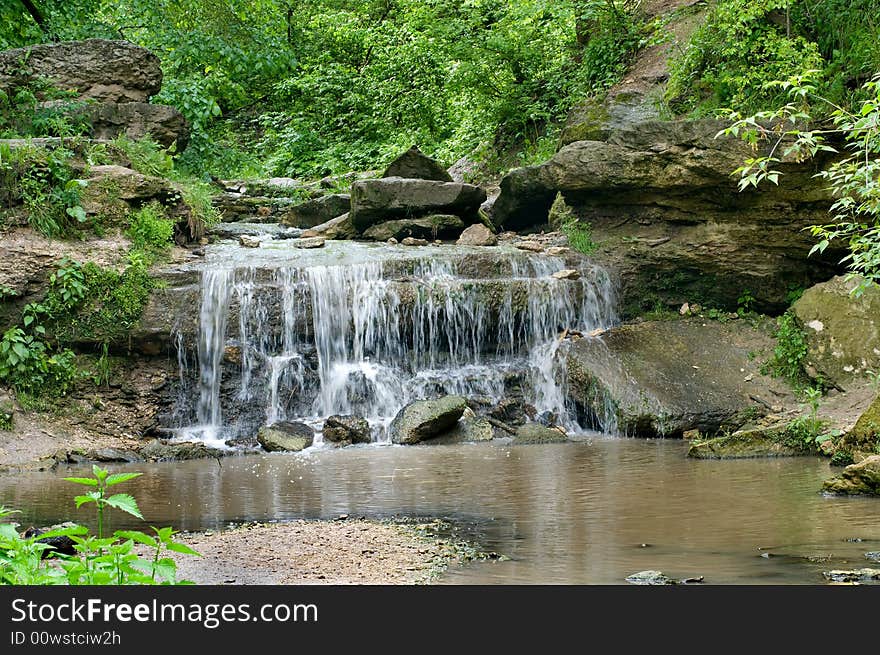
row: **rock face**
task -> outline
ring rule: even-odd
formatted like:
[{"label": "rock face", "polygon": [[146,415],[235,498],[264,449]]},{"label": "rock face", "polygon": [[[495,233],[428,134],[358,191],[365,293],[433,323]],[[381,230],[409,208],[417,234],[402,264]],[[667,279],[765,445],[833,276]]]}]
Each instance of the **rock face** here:
[{"label": "rock face", "polygon": [[411,237],[428,239],[447,238],[459,233],[465,227],[462,219],[454,215],[440,214],[412,219],[399,219],[376,224],[364,231],[363,237],[379,241],[386,241],[391,238],[400,240],[407,237]]},{"label": "rock face", "polygon": [[372,441],[369,423],[364,418],[350,415],[332,415],[325,420],[322,433],[325,441],[341,446],[345,446],[357,443],[368,443]]},{"label": "rock face", "polygon": [[649,120],[618,128],[565,146],[546,164],[513,170],[504,178],[491,217],[494,224],[505,229],[521,229],[547,223],[549,211],[558,191],[579,220],[590,223],[599,249],[594,257],[618,271],[629,316],[660,301],[672,305],[694,300],[706,306],[733,308],[744,289],[752,291],[760,310],[784,310],[790,290],[828,279],[839,270],[840,251],[806,258],[814,242],[803,227],[827,222],[830,200],[822,184],[813,179],[815,164],[782,163],[779,187],[769,185],[739,193],[732,172],[752,153],[740,140],[714,137],[726,125],[714,120],[662,122]]},{"label": "rock face", "polygon": [[861,414],[853,428],[844,436],[843,445],[857,452],[872,451],[880,441],[880,396],[878,396],[865,411]]},{"label": "rock face", "polygon": [[93,105],[86,105],[82,108],[92,126],[91,136],[96,139],[112,139],[122,134],[136,140],[148,135],[163,147],[169,147],[174,143],[178,152],[184,150],[187,144],[189,128],[185,118],[176,108],[164,105],[150,104],[143,102],[131,102],[127,103],[104,103]]},{"label": "rock face", "polygon": [[301,228],[313,228],[324,223],[349,212],[351,202],[349,194],[333,194],[325,196],[296,205],[287,210],[280,222],[285,225]]},{"label": "rock face", "polygon": [[379,179],[356,181],[351,185],[351,223],[360,233],[379,223],[400,218],[413,218],[433,214],[454,214],[469,223],[477,220],[477,210],[486,197],[485,191],[477,186],[461,183],[392,177]]},{"label": "rock face", "polygon": [[498,242],[496,235],[487,227],[479,222],[466,228],[461,234],[456,245],[483,246],[495,246]]},{"label": "rock face", "polygon": [[261,428],[258,433],[257,440],[266,451],[273,452],[281,451],[288,452],[298,452],[312,445],[314,440],[314,432],[311,427],[302,423],[294,422],[280,422]]},{"label": "rock face", "polygon": [[852,495],[864,494],[869,495],[880,495],[880,455],[872,455],[861,461],[847,466],[841,474],[825,481],[821,490],[830,493]]},{"label": "rock face", "polygon": [[711,321],[677,320],[636,323],[613,328],[597,338],[582,338],[572,343],[567,356],[569,397],[577,406],[581,424],[634,436],[680,435],[684,431],[698,429],[704,433],[712,433],[722,428],[737,429],[747,418],[763,411],[749,396],[767,403],[785,390],[773,388],[774,382],[760,374],[758,362],[749,357],[749,352],[772,348],[772,339],[741,322],[735,326]]},{"label": "rock face", "polygon": [[89,40],[30,46],[0,53],[0,88],[21,85],[34,76],[47,78],[60,89],[75,91],[83,98],[112,103],[145,102],[161,90],[162,74],[159,58],[147,50],[126,41],[87,39]]},{"label": "rock face", "polygon": [[81,195],[81,205],[88,214],[114,215],[119,212],[124,213],[130,208],[136,208],[154,200],[170,205],[178,196],[178,191],[169,181],[158,177],[143,174],[128,168],[116,165],[90,166],[90,177]]},{"label": "rock face", "polygon": [[567,437],[560,431],[537,423],[527,423],[517,428],[513,443],[517,445],[532,444],[560,443],[567,441]]},{"label": "rock face", "polygon": [[395,159],[388,167],[383,174],[383,178],[395,177],[434,180],[445,182],[452,182],[453,180],[449,173],[435,160],[423,154],[419,148],[415,145]]},{"label": "rock face", "polygon": [[462,416],[467,406],[466,399],[460,396],[445,396],[435,400],[416,401],[402,408],[392,422],[389,428],[392,442],[396,444],[412,445],[442,434],[453,428]]},{"label": "rock face", "polygon": [[853,379],[865,379],[866,370],[880,371],[880,289],[875,285],[869,287],[857,298],[851,292],[858,287],[860,280],[856,278],[848,281],[843,277],[836,277],[807,289],[793,307],[794,312],[803,325],[808,338],[808,351],[806,363],[811,374],[844,386]]}]

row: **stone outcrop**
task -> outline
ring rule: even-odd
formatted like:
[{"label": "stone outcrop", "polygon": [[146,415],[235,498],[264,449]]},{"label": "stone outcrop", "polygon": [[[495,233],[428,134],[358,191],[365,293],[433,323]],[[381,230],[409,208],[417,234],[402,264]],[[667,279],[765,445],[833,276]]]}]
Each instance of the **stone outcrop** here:
[{"label": "stone outcrop", "polygon": [[76,41],[37,45],[0,52],[0,88],[20,86],[37,77],[47,79],[57,88],[76,92],[82,98],[111,103],[144,102],[161,90],[162,74],[159,58],[149,51],[126,41],[97,39]]},{"label": "stone outcrop", "polygon": [[363,237],[378,241],[386,241],[391,238],[401,240],[407,237],[421,238],[426,239],[450,238],[460,233],[464,227],[464,223],[458,216],[446,214],[440,214],[417,218],[386,221],[372,226],[363,232]]},{"label": "stone outcrop", "polygon": [[699,320],[637,322],[614,328],[595,338],[582,338],[571,343],[567,357],[569,396],[578,408],[581,424],[634,436],[679,435],[685,431],[697,429],[710,434],[722,429],[733,430],[745,424],[746,420],[762,413],[782,396],[792,396],[783,386],[760,374],[759,365],[748,353],[773,348],[770,338],[741,321],[735,325]]},{"label": "stone outcrop", "polygon": [[387,167],[382,176],[383,178],[396,177],[452,182],[453,180],[450,174],[435,160],[422,153],[420,149],[415,145],[400,155]]},{"label": "stone outcrop", "polygon": [[185,149],[188,139],[188,125],[182,114],[173,107],[149,104],[149,99],[161,90],[162,74],[159,58],[149,51],[126,41],[97,39],[38,45],[0,52],[0,89],[9,93],[38,79],[48,81],[56,89],[74,92],[75,96],[69,100],[47,99],[37,92],[42,108],[52,108],[88,123],[90,127],[89,136],[96,139],[111,139],[123,134],[135,140],[148,135],[165,147],[175,145],[178,152]]},{"label": "stone outcrop", "polygon": [[861,282],[858,278],[848,280],[844,277],[837,277],[807,289],[792,308],[802,325],[807,336],[808,350],[805,366],[811,375],[845,387],[853,380],[866,380],[867,371],[880,372],[880,289],[875,284],[867,288],[857,297],[852,294]]},{"label": "stone outcrop", "polygon": [[559,430],[536,423],[525,423],[517,428],[516,433],[513,439],[513,443],[517,445],[532,444],[561,443],[567,441],[566,435]]},{"label": "stone outcrop", "polygon": [[381,222],[403,218],[414,218],[434,214],[454,214],[468,223],[477,221],[477,210],[486,197],[485,191],[479,187],[463,183],[393,177],[380,179],[356,181],[352,184],[350,217],[354,227],[361,232]]},{"label": "stone outcrop", "polygon": [[788,438],[789,423],[781,423],[772,426],[739,430],[731,434],[710,439],[692,441],[686,456],[698,459],[733,459],[775,457],[788,457],[809,454],[809,449],[796,445]]},{"label": "stone outcrop", "polygon": [[715,120],[646,121],[636,123],[563,146],[552,159],[542,165],[512,170],[501,182],[501,193],[492,210],[492,223],[505,230],[532,228],[548,221],[548,214],[558,191],[578,219],[591,224],[594,241],[600,245],[595,257],[618,271],[629,315],[651,307],[658,301],[672,305],[691,300],[710,306],[734,308],[743,290],[751,290],[761,310],[774,311],[787,307],[790,290],[830,278],[839,268],[840,250],[806,259],[814,241],[803,228],[828,221],[829,193],[813,178],[818,162],[803,165],[785,161],[778,166],[783,173],[778,187],[769,184],[739,193],[733,171],[754,153],[742,142],[731,137],[715,138],[725,124]]},{"label": "stone outcrop", "polygon": [[467,407],[466,399],[459,396],[445,396],[435,400],[417,401],[409,404],[400,410],[390,425],[389,429],[392,442],[396,444],[412,445],[446,433],[456,425]]}]

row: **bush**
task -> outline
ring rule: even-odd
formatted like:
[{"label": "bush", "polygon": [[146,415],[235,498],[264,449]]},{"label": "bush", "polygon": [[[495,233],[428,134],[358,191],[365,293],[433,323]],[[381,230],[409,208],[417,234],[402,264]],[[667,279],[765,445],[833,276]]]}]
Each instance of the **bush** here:
[{"label": "bush", "polygon": [[133,248],[150,253],[161,253],[167,251],[172,242],[174,231],[174,221],[168,218],[162,205],[154,202],[143,207],[131,215],[129,228],[126,233],[131,240]]},{"label": "bush", "polygon": [[808,351],[806,335],[798,319],[792,311],[788,311],[777,320],[777,329],[775,334],[777,341],[771,360],[763,367],[764,372],[769,371],[773,376],[782,378],[789,382],[796,390],[804,389],[809,382],[809,378],[804,368],[804,364]]}]

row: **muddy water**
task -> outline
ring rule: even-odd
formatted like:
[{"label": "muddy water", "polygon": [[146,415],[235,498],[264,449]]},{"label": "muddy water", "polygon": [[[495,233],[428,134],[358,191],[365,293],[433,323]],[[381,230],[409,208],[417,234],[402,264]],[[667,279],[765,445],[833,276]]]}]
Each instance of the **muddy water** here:
[{"label": "muddy water", "polygon": [[[719,584],[822,583],[821,570],[870,565],[863,553],[880,550],[880,499],[822,497],[816,490],[830,471],[827,461],[814,458],[726,461],[694,461],[684,458],[686,444],[677,441],[595,438],[569,444],[513,447],[500,443],[453,446],[389,447],[369,446],[294,455],[249,456],[206,461],[126,466],[146,474],[125,487],[137,497],[148,523],[189,530],[216,528],[238,521],[336,517],[341,514],[376,516],[407,515],[449,517],[463,534],[510,558],[506,561],[471,564],[446,573],[443,583],[541,583],[618,584],[631,572],[657,568],[674,577],[705,576],[706,582]],[[61,519],[85,520],[87,512],[75,510],[70,499],[75,486],[60,479],[79,470],[2,476],[0,480],[0,503],[28,510],[22,522],[42,524]]]}]

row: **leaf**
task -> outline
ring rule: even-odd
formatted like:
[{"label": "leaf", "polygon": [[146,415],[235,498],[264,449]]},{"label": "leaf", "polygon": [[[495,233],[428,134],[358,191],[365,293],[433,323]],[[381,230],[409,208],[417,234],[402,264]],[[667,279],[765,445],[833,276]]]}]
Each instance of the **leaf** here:
[{"label": "leaf", "polygon": [[93,492],[87,495],[80,495],[75,497],[74,499],[77,508],[81,507],[84,504],[91,502],[95,502],[97,503],[100,496],[97,492]]},{"label": "leaf", "polygon": [[109,471],[100,467],[93,463],[92,471],[95,478],[100,481],[104,481],[107,477]]},{"label": "leaf", "polygon": [[166,544],[167,550],[180,553],[197,556],[201,557],[201,554],[188,546],[184,544],[177,542],[170,542]]},{"label": "leaf", "polygon": [[139,518],[144,519],[138,507],[134,498],[128,494],[116,494],[105,499],[106,504],[117,509],[119,509]]},{"label": "leaf", "polygon": [[138,477],[143,474],[139,472],[130,472],[128,473],[119,473],[111,475],[107,478],[106,483],[108,487],[125,482]]},{"label": "leaf", "polygon": [[98,486],[98,480],[91,478],[67,477],[62,479],[64,479],[66,481],[84,485],[96,487]]},{"label": "leaf", "polygon": [[72,207],[68,207],[65,212],[70,216],[76,219],[79,223],[85,222],[87,218],[85,210],[80,206],[76,206]]},{"label": "leaf", "polygon": [[152,548],[155,548],[159,545],[153,537],[140,531],[118,531],[113,534],[124,539],[131,539],[131,540],[148,546]]}]

